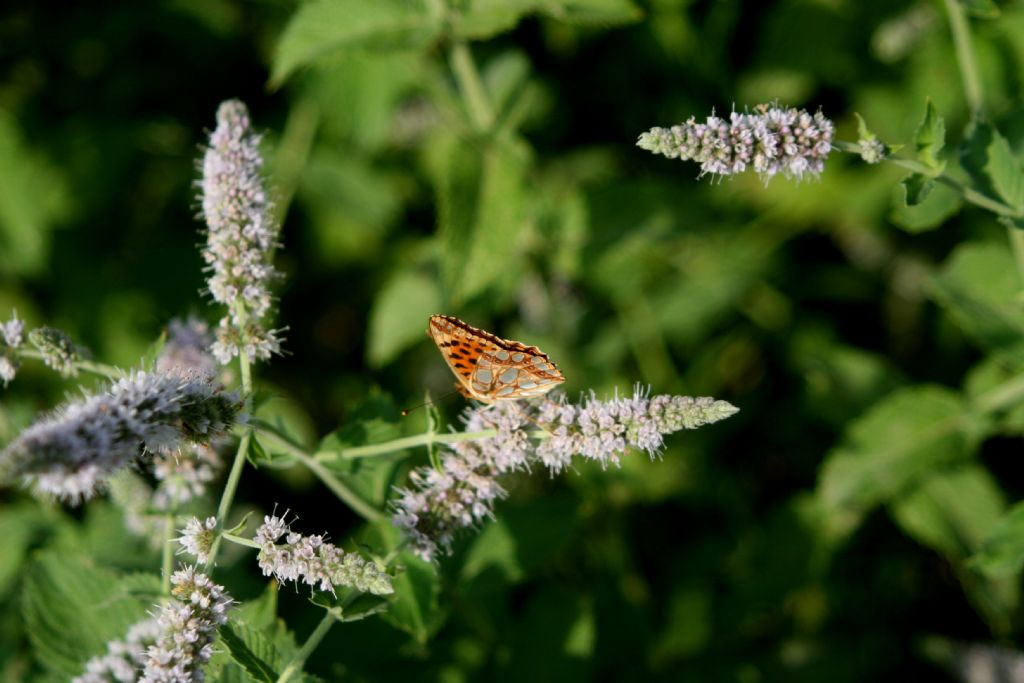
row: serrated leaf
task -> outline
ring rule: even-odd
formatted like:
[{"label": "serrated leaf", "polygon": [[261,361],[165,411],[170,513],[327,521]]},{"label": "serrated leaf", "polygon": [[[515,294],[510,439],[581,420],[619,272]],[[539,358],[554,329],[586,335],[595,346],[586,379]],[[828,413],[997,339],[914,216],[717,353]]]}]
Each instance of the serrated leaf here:
[{"label": "serrated leaf", "polygon": [[958,149],[959,160],[963,169],[973,181],[974,189],[993,198],[997,197],[999,193],[993,185],[991,177],[987,169],[989,165],[989,155],[997,132],[991,124],[979,114],[971,119],[965,130],[964,137]]},{"label": "serrated leaf", "polygon": [[283,662],[270,641],[256,629],[241,623],[226,623],[219,628],[220,641],[227,649],[233,661],[240,665],[245,671],[257,681],[265,683],[275,683],[279,676],[277,669]]},{"label": "serrated leaf", "polygon": [[993,130],[992,139],[986,151],[987,160],[984,169],[997,193],[1009,206],[1019,211],[1024,207],[1024,172],[1009,143],[997,130]]},{"label": "serrated leaf", "polygon": [[969,432],[966,428],[965,405],[959,395],[940,386],[920,385],[901,389],[894,392],[848,426],[841,445],[828,454],[820,470],[817,494],[825,509],[838,515],[864,512],[877,505],[892,500],[943,468],[952,466],[966,458],[969,453]]},{"label": "serrated leaf", "polygon": [[1024,501],[1011,507],[995,526],[985,540],[980,551],[971,558],[971,565],[988,576],[996,578],[1017,574],[1024,566]]},{"label": "serrated leaf", "polygon": [[123,638],[130,626],[145,618],[153,604],[152,600],[138,598],[122,587],[116,575],[96,567],[86,559],[64,553],[50,551],[39,554],[27,575],[22,608],[28,634],[39,662],[50,671],[67,679],[82,673],[85,663],[89,658],[106,652],[106,643],[110,640]]},{"label": "serrated leaf", "polygon": [[[438,598],[440,591],[440,582],[436,566],[407,551],[402,551],[392,564],[398,570],[392,581],[394,592],[390,599],[388,610],[381,617],[393,626],[411,635],[417,642],[424,643],[441,626],[442,616],[439,609]],[[366,525],[361,534],[361,541],[372,547],[393,551],[403,539],[401,533],[388,522]]]},{"label": "serrated leaf", "polygon": [[277,612],[277,603],[279,583],[275,580],[271,580],[261,595],[254,599],[243,602],[233,611],[234,619],[244,622],[255,628],[266,629],[271,627],[275,624]]},{"label": "serrated leaf", "polygon": [[375,367],[382,367],[408,347],[424,339],[428,317],[441,309],[441,294],[436,280],[418,272],[400,269],[377,297],[370,315],[367,346],[368,362]]},{"label": "serrated leaf", "polygon": [[1017,365],[1024,363],[1024,304],[1017,296],[1021,283],[1011,255],[1006,247],[997,244],[979,243],[969,243],[958,246],[947,260],[942,270],[931,282],[934,298],[960,327],[981,346]]},{"label": "serrated leaf", "polygon": [[917,159],[931,169],[937,174],[945,168],[945,162],[938,159],[938,154],[945,145],[945,131],[944,120],[937,112],[932,101],[928,98],[925,116],[915,134],[915,145]]},{"label": "serrated leaf", "polygon": [[920,174],[915,173],[908,176],[901,181],[901,185],[903,189],[903,202],[905,207],[913,207],[918,205],[925,201],[935,186],[935,182],[933,179]]},{"label": "serrated leaf", "polygon": [[316,0],[299,6],[283,32],[277,46],[270,82],[273,87],[278,87],[297,70],[327,56],[342,54],[348,51],[399,51],[423,48],[439,36],[442,25],[440,16],[433,14],[424,0]]}]

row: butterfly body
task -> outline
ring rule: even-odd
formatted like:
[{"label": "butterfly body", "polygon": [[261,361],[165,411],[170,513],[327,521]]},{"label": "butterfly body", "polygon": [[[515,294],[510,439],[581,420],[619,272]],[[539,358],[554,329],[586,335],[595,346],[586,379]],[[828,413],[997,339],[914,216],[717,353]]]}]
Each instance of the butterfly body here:
[{"label": "butterfly body", "polygon": [[457,378],[456,388],[464,397],[491,404],[498,401],[523,399],[542,395],[564,381],[564,377],[547,355],[534,346],[528,346],[513,340],[506,340],[468,324],[452,316],[434,315],[429,319],[428,332]]}]

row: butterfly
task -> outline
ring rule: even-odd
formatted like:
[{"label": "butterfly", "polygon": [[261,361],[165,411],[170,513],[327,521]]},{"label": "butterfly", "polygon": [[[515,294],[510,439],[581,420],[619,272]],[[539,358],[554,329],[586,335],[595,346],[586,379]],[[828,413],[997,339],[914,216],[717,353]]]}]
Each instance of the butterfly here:
[{"label": "butterfly", "polygon": [[505,340],[483,330],[474,327],[454,317],[445,315],[434,315],[429,318],[428,332],[457,378],[456,389],[465,397],[489,404],[505,400],[514,400],[540,396],[566,380],[547,355],[534,346],[527,346],[517,341]]}]

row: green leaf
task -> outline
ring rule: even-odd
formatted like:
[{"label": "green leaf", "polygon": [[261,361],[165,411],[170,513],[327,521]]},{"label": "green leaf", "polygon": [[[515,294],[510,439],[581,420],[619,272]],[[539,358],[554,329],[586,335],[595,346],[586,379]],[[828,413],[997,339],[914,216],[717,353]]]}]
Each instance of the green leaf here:
[{"label": "green leaf", "polygon": [[3,550],[0,554],[0,598],[4,597],[13,586],[23,568],[28,547],[39,530],[45,527],[44,518],[38,506],[33,504],[12,504],[4,508],[0,508],[0,539],[2,539]]},{"label": "green leaf", "polygon": [[918,205],[925,201],[935,186],[935,182],[932,178],[919,174],[915,173],[908,176],[901,181],[901,185],[903,189],[903,205],[906,207],[913,207]]},{"label": "green leaf", "polygon": [[635,22],[642,18],[642,12],[632,0],[470,0],[454,21],[454,34],[460,37],[476,40],[484,40],[513,29],[524,18],[533,14],[540,14],[556,20],[572,24],[614,25]]},{"label": "green leaf", "polygon": [[938,551],[951,560],[959,561],[977,551],[1003,514],[1006,504],[1004,495],[990,473],[979,465],[970,464],[964,467],[927,478],[915,491],[895,501],[891,507],[895,520],[911,536],[921,543]]},{"label": "green leaf", "polygon": [[484,40],[515,28],[521,19],[529,14],[539,11],[541,0],[472,0],[455,18],[453,31],[456,36],[473,40]]},{"label": "green leaf", "polygon": [[631,0],[546,0],[542,5],[543,12],[548,16],[554,19],[572,24],[609,26],[630,23],[638,21],[643,17],[643,13],[637,5]]},{"label": "green leaf", "polygon": [[511,141],[471,142],[455,137],[438,138],[431,149],[432,169],[438,198],[439,234],[442,276],[451,299],[456,302],[468,299],[502,280],[508,284],[516,284],[522,269],[522,246],[519,242],[526,222],[525,174],[528,168],[529,151],[525,144]]},{"label": "green leaf", "polygon": [[138,597],[120,584],[116,575],[93,565],[85,558],[49,550],[39,554],[28,572],[23,597],[23,614],[28,634],[39,662],[53,673],[66,679],[81,674],[85,663],[89,658],[106,652],[106,643],[110,640],[123,638],[130,626],[145,618],[154,605],[152,600]]},{"label": "green leaf", "polygon": [[68,203],[64,178],[53,168],[43,160],[34,156],[23,138],[18,122],[12,114],[0,107],[0,175],[4,180],[0,185],[0,271],[13,274],[35,272],[43,267],[48,256],[52,239],[51,234],[56,222],[67,213]]},{"label": "green leaf", "polygon": [[572,538],[578,524],[575,501],[566,497],[532,501],[529,505],[505,505],[501,517],[487,524],[473,540],[465,555],[465,560],[459,572],[463,583],[482,579],[485,583],[499,581],[504,584],[517,582],[557,554]]},{"label": "green leaf", "polygon": [[267,629],[275,625],[276,621],[279,583],[275,580],[270,580],[262,594],[258,597],[241,603],[233,612],[233,618],[256,628]]},{"label": "green leaf", "polygon": [[[349,423],[323,438],[317,450],[321,452],[340,452],[346,449],[386,442],[400,437],[399,412],[390,399],[382,396],[377,396],[369,399],[351,412]],[[406,450],[402,450],[373,456],[347,459],[340,458],[323,461],[323,465],[339,476],[356,494],[376,508],[383,508],[391,491],[399,465],[407,456]]]},{"label": "green leaf", "polygon": [[[398,571],[392,582],[394,590],[388,611],[382,615],[383,619],[396,628],[411,635],[417,642],[424,643],[441,625],[443,620],[439,607],[440,582],[436,566],[407,551],[401,551],[394,563]],[[403,541],[401,533],[388,522],[366,526],[359,537],[361,542],[372,547],[392,551]]]},{"label": "green leaf", "polygon": [[973,181],[976,190],[994,198],[998,198],[1011,207],[1019,211],[1024,207],[1024,173],[1020,162],[1006,138],[993,126],[981,116],[977,116],[970,122],[959,151],[961,164]]},{"label": "green leaf", "polygon": [[932,281],[933,296],[959,326],[982,347],[999,355],[1005,361],[1019,366],[1024,364],[1024,309],[1017,293],[1022,285],[1010,252],[1002,245],[976,242],[959,245],[947,260],[942,270]]},{"label": "green leaf", "polygon": [[960,211],[963,205],[963,199],[961,194],[944,185],[937,185],[931,180],[918,175],[912,176],[924,181],[932,190],[924,193],[912,188],[908,189],[907,184],[912,178],[908,178],[903,181],[902,202],[894,202],[894,206],[889,215],[889,219],[896,225],[911,234],[917,234],[932,230],[940,226]]},{"label": "green leaf", "polygon": [[971,601],[996,632],[1004,632],[1019,601],[1020,591],[1015,582],[980,576],[969,568],[966,558],[978,550],[1001,518],[1006,505],[1004,495],[990,473],[980,465],[970,464],[960,469],[938,474],[925,480],[917,490],[895,502],[891,507],[894,519],[911,536],[921,543],[936,550],[946,557]]},{"label": "green leaf", "polygon": [[[257,630],[243,624],[236,624],[228,623],[221,626],[219,630],[221,641],[227,649],[233,660],[238,664],[256,680],[265,683],[275,683],[279,676],[277,669],[282,663],[271,642]],[[270,664],[271,661],[277,662],[277,666]]]},{"label": "green leaf", "polygon": [[379,294],[370,315],[367,348],[367,354],[370,365],[380,367],[388,363],[408,347],[425,339],[427,317],[441,310],[441,295],[435,279],[414,271],[400,269]]},{"label": "green leaf", "polygon": [[928,98],[926,106],[926,114],[915,134],[915,145],[917,159],[931,169],[934,175],[941,173],[945,166],[945,162],[938,159],[937,155],[945,145],[945,131],[944,120],[937,112],[930,98]]},{"label": "green leaf", "polygon": [[326,56],[343,54],[347,51],[362,51],[375,50],[394,51],[422,49],[438,37],[442,26],[440,17],[433,14],[423,0],[316,0],[299,6],[285,28],[278,43],[270,80],[272,87],[278,87],[299,68],[307,66]]},{"label": "green leaf", "polygon": [[971,560],[972,566],[987,575],[994,578],[1010,576],[1019,573],[1024,566],[1024,502],[1015,505],[1002,517],[985,540],[980,551]]},{"label": "green leaf", "polygon": [[1024,172],[1009,143],[997,130],[993,129],[992,139],[986,151],[986,162],[984,169],[1000,198],[1011,207],[1019,212],[1024,206]]},{"label": "green leaf", "polygon": [[994,0],[957,0],[971,16],[988,19],[998,18],[1001,13],[1000,9]]},{"label": "green leaf", "polygon": [[817,493],[825,509],[838,517],[859,515],[876,505],[893,500],[942,468],[949,467],[965,459],[970,452],[965,420],[965,406],[959,395],[943,387],[922,385],[898,389],[848,426],[841,445],[828,454],[820,471]]}]

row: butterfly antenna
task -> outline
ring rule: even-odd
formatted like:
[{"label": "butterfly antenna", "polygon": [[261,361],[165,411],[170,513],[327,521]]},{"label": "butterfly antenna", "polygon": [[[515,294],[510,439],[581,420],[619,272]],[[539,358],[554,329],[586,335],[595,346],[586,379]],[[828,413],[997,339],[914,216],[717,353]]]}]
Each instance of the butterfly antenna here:
[{"label": "butterfly antenna", "polygon": [[[401,410],[400,413],[402,417],[406,417],[412,412],[416,410],[437,403],[432,399],[423,403],[407,408]],[[446,398],[456,393],[458,393],[457,390],[453,390],[438,397],[438,400]]]}]

